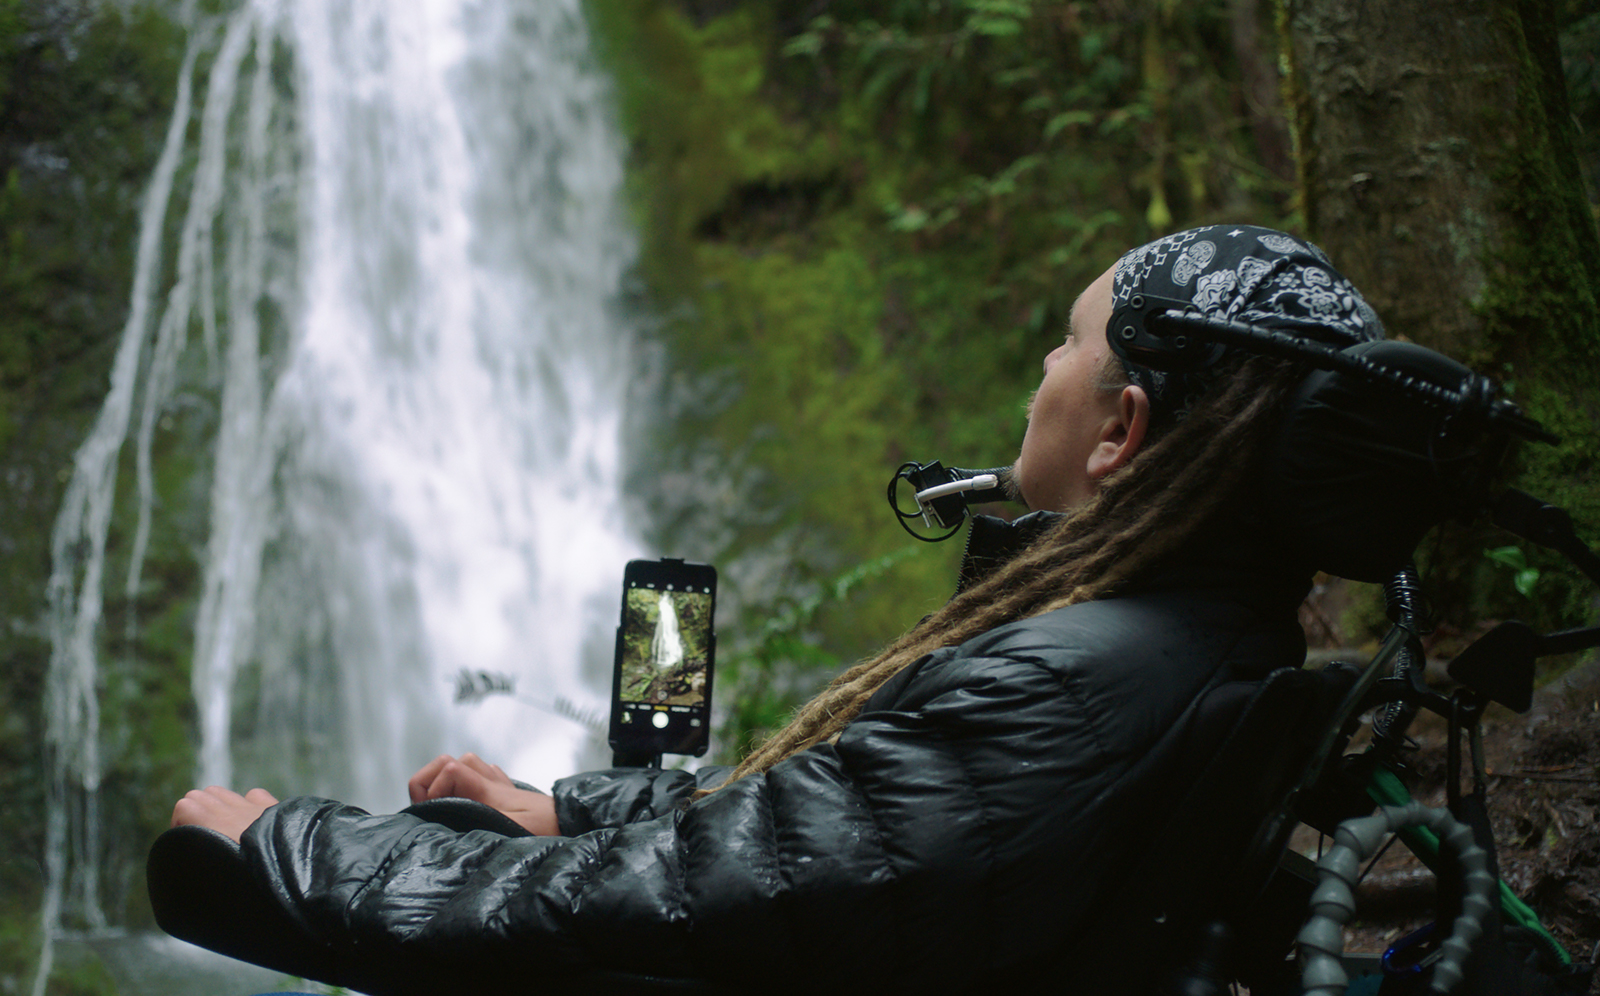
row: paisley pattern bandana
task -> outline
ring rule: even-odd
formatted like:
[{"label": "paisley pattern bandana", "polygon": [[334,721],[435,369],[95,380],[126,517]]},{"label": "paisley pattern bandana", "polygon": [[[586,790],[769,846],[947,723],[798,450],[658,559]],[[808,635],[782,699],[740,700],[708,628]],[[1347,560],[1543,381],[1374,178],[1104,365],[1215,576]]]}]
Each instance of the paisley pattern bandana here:
[{"label": "paisley pattern bandana", "polygon": [[[1193,229],[1159,239],[1126,253],[1115,265],[1112,315],[1106,332],[1142,318],[1132,303],[1137,295],[1184,302],[1204,315],[1232,319],[1285,331],[1337,347],[1385,337],[1383,327],[1371,307],[1316,246],[1278,231],[1246,225],[1219,225]],[[1222,359],[1199,370],[1181,372],[1154,370],[1123,356],[1122,362],[1130,381],[1142,387],[1150,397],[1154,418],[1182,417],[1244,350],[1233,347],[1223,351]]]}]

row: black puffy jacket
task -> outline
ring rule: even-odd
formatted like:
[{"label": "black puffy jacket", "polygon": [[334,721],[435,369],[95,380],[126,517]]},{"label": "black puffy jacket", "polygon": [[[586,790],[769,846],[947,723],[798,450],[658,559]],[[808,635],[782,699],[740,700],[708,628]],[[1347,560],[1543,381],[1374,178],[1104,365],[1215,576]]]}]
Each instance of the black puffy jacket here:
[{"label": "black puffy jacket", "polygon": [[1211,745],[1196,734],[1213,691],[1303,661],[1304,641],[1294,613],[1307,587],[1303,574],[1263,567],[1260,556],[1174,567],[1122,597],[1077,605],[992,630],[960,646],[932,653],[882,686],[842,735],[688,805],[696,781],[715,785],[723,772],[617,770],[574,776],[553,787],[563,838],[509,838],[482,831],[458,834],[408,814],[374,816],[335,802],[299,797],[274,806],[246,832],[242,850],[256,875],[303,929],[361,968],[351,978],[377,992],[562,992],[565,973],[597,968],[707,978],[747,991],[961,992],[1046,967],[1112,892],[1164,802],[1185,784]]}]

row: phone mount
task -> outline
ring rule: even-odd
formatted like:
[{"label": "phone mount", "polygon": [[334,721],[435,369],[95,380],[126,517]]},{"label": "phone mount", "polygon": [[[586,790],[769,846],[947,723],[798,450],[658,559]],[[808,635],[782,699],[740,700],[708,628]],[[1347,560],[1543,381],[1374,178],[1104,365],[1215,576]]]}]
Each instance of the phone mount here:
[{"label": "phone mount", "polygon": [[646,750],[640,751],[614,750],[611,763],[613,768],[636,767],[658,769],[662,768],[663,753]]},{"label": "phone mount", "polygon": [[[1005,484],[1009,479],[1010,468],[979,470],[944,467],[938,460],[928,464],[908,462],[898,467],[888,484],[887,500],[902,528],[910,535],[922,542],[939,542],[954,536],[965,520],[968,505],[1013,500]],[[903,507],[899,495],[899,487],[902,480],[911,486],[916,508],[909,510]],[[909,523],[919,520],[929,529],[944,529],[943,533],[930,536],[917,532]]]}]

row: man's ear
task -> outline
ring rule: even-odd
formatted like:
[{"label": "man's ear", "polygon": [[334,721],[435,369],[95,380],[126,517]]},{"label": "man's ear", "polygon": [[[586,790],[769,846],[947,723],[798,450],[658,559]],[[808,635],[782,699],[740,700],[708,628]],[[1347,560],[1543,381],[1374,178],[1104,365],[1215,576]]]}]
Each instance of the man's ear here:
[{"label": "man's ear", "polygon": [[1136,385],[1127,385],[1121,389],[1116,404],[1115,412],[1102,422],[1096,443],[1090,454],[1086,469],[1089,480],[1096,481],[1131,461],[1141,448],[1150,420],[1150,402],[1144,389]]}]

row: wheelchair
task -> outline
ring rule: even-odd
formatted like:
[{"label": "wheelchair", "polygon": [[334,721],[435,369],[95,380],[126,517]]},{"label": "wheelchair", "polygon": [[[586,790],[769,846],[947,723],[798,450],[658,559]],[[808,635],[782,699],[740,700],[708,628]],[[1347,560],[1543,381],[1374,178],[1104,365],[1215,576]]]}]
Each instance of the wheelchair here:
[{"label": "wheelchair", "polygon": [[[1340,577],[1384,582],[1392,630],[1368,663],[1280,669],[1260,681],[1219,686],[1206,713],[1212,750],[1181,797],[1165,810],[1108,907],[1054,957],[1072,960],[1070,992],[1213,996],[1246,986],[1251,996],[1398,996],[1424,992],[1516,996],[1587,992],[1594,968],[1571,958],[1497,877],[1482,761],[1480,719],[1491,701],[1523,713],[1531,707],[1536,658],[1600,647],[1600,626],[1543,635],[1518,622],[1502,622],[1450,662],[1451,694],[1437,692],[1422,679],[1423,608],[1411,557],[1424,532],[1446,516],[1489,512],[1496,524],[1526,541],[1556,551],[1600,586],[1600,557],[1577,537],[1567,513],[1519,491],[1495,491],[1492,480],[1513,438],[1552,440],[1483,378],[1434,352],[1406,343],[1378,342],[1338,350],[1240,323],[1173,312],[1151,324],[1173,335],[1203,336],[1305,361],[1313,368],[1285,415],[1269,497],[1309,562]],[[179,827],[160,835],[150,853],[146,877],[157,924],[173,936],[257,965],[382,996],[420,991],[379,983],[307,935],[250,877],[234,842],[202,827]],[[1351,884],[1375,841],[1392,831],[1440,877],[1439,928],[1390,957],[1343,955],[1341,927],[1352,913]],[[1447,807],[1431,810],[1412,803],[1399,776],[1409,723],[1423,709],[1444,717],[1448,724]],[[966,503],[994,497],[985,473],[911,464],[896,473],[918,489],[918,512],[930,525],[959,527]],[[704,980],[597,971],[562,979],[556,988],[595,996],[727,992]],[[435,800],[408,811],[458,832],[484,829],[518,837],[527,831],[489,807],[465,800]],[[1287,847],[1290,834],[1301,822],[1334,837],[1335,845],[1318,865]],[[1125,950],[1131,938],[1145,956],[1130,960],[1097,957],[1095,952]],[[1346,755],[1358,730],[1370,721],[1370,747]]]}]

